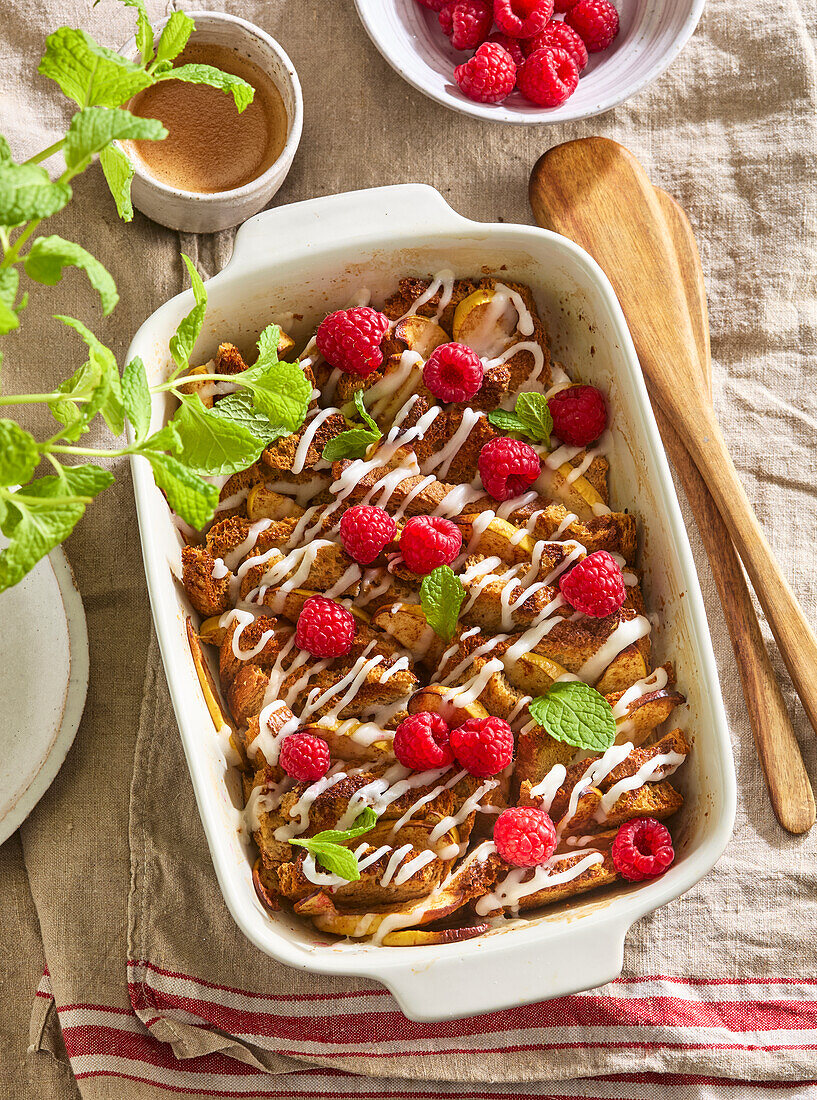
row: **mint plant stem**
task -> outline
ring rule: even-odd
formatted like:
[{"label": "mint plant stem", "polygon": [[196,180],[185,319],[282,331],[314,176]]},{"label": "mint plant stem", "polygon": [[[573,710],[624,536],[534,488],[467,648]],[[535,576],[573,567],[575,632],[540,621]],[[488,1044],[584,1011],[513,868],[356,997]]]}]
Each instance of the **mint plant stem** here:
[{"label": "mint plant stem", "polygon": [[36,165],[47,159],[65,146],[66,138],[61,138],[45,149],[29,158],[22,163]]}]

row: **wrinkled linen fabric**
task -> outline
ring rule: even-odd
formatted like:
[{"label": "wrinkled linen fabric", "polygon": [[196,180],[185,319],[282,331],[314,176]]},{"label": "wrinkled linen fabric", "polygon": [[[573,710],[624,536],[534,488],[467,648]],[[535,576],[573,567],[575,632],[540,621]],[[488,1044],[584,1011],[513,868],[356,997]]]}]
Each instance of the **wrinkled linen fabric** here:
[{"label": "wrinkled linen fabric", "polygon": [[[755,754],[729,638],[694,523],[690,523],[738,765],[739,808],[734,837],[715,871],[685,896],[639,922],[627,937],[622,980],[590,994],[463,1023],[419,1026],[403,1019],[388,993],[371,983],[294,972],[259,953],[239,933],[220,896],[193,798],[151,624],[127,461],[113,459],[117,484],[95,503],[67,545],[88,616],[92,672],[84,721],[61,773],[17,838],[4,845],[0,934],[0,1036],[4,1045],[1,1095],[100,1098],[184,1095],[324,1096],[571,1096],[676,1098],[759,1095],[774,1081],[776,1096],[806,1097],[817,1074],[816,840],[785,835],[774,819]],[[564,140],[599,133],[623,142],[688,212],[698,238],[709,288],[716,410],[751,500],[812,624],[817,620],[815,409],[817,210],[815,0],[737,4],[710,0],[696,34],[669,71],[638,97],[605,116],[578,125],[535,128],[489,126],[448,111],[417,94],[390,69],[367,39],[350,2],[235,0],[210,5],[253,20],[283,42],[305,87],[305,126],[301,148],[275,205],[335,192],[404,181],[430,182],[460,213],[478,220],[529,222],[527,175],[541,152]],[[116,276],[122,302],[106,320],[80,274],[69,274],[57,288],[35,288],[19,334],[4,340],[6,391],[51,388],[81,361],[76,337],[49,318],[56,312],[82,317],[121,357],[140,322],[183,285],[182,248],[211,276],[231,255],[232,232],[196,238],[161,229],[138,214],[129,227],[119,222],[97,166],[75,182],[75,201],[47,227],[93,251]],[[30,155],[62,134],[71,110],[52,83],[34,73],[46,34],[62,23],[83,27],[114,48],[131,35],[132,13],[110,2],[9,0],[0,18],[1,126],[16,154]],[[815,739],[772,648],[810,773],[816,777]],[[34,998],[30,1036],[20,1032]],[[147,0],[153,17],[166,13],[162,4]],[[90,447],[105,437],[98,428],[86,438]]]}]

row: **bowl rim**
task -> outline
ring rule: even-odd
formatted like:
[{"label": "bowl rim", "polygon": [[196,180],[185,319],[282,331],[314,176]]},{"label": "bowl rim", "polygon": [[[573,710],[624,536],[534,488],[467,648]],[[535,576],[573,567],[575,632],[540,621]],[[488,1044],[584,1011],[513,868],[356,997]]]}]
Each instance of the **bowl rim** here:
[{"label": "bowl rim", "polygon": [[[278,178],[283,169],[285,174],[291,165],[301,140],[304,114],[302,88],[295,66],[281,44],[259,26],[241,17],[215,10],[193,9],[184,13],[195,21],[202,20],[211,24],[229,24],[239,28],[247,37],[259,39],[278,57],[286,74],[293,96],[293,111],[287,113],[289,130],[285,144],[278,157],[262,174],[240,187],[214,192],[202,192],[190,191],[167,184],[143,169],[134,157],[129,156],[136,178],[165,195],[203,205],[231,203],[260,193]],[[117,51],[128,58],[136,52],[136,39],[134,34]],[[154,23],[154,33],[161,31],[170,19],[170,14]],[[116,141],[114,145],[127,155],[121,141]],[[264,73],[276,84],[274,77],[266,68]],[[197,24],[192,34],[206,28]]]},{"label": "bowl rim", "polygon": [[491,122],[518,125],[555,125],[579,121],[606,113],[637,94],[666,71],[692,36],[702,16],[706,0],[693,0],[692,8],[671,46],[662,54],[639,80],[624,90],[609,97],[596,106],[564,111],[560,108],[558,117],[553,117],[553,108],[543,108],[539,111],[520,116],[517,111],[502,104],[484,104],[445,92],[439,92],[428,86],[406,69],[391,51],[391,39],[382,31],[375,7],[381,0],[354,0],[356,11],[369,37],[388,64],[408,83],[427,97],[459,113]]},{"label": "bowl rim", "polygon": [[[419,1020],[439,1020],[501,1010],[523,1002],[513,984],[490,990],[490,1003],[453,1010],[440,998],[429,1003],[425,981],[455,987],[463,966],[478,961],[487,967],[492,958],[513,966],[524,953],[528,962],[540,950],[581,942],[585,954],[584,977],[553,979],[553,987],[523,1000],[544,1000],[604,984],[621,972],[625,934],[637,919],[687,892],[713,868],[731,837],[736,807],[736,779],[725,711],[698,577],[672,479],[624,315],[609,281],[589,254],[567,238],[535,226],[510,223],[484,223],[465,218],[451,208],[440,193],[428,185],[406,184],[369,189],[308,200],[256,214],[240,229],[231,262],[207,283],[214,290],[255,275],[273,263],[263,239],[272,232],[288,261],[304,252],[334,256],[340,238],[329,227],[365,210],[369,217],[356,225],[355,250],[399,250],[418,224],[428,238],[513,236],[521,243],[534,237],[573,259],[597,288],[607,308],[618,353],[633,382],[640,430],[659,474],[658,497],[677,552],[679,573],[686,585],[686,614],[712,705],[712,753],[717,762],[721,807],[718,816],[711,815],[698,848],[672,873],[613,898],[576,920],[553,924],[544,938],[539,920],[513,930],[513,936],[481,937],[442,949],[431,947],[394,947],[346,952],[285,937],[268,917],[264,924],[235,886],[230,855],[215,806],[216,796],[196,748],[199,739],[184,678],[191,658],[173,641],[180,630],[178,609],[159,598],[170,571],[152,515],[161,500],[147,463],[131,456],[140,535],[154,621],[179,728],[203,824],[222,894],[237,925],[254,945],[288,965],[320,973],[351,975],[375,979],[388,987],[408,1017]],[[185,290],[158,308],[135,334],[127,356],[151,357],[151,349],[193,304],[193,290]],[[324,233],[323,240],[310,245],[308,232]],[[403,219],[395,215],[398,202],[404,209]],[[386,211],[388,218],[378,220],[377,211]]]}]

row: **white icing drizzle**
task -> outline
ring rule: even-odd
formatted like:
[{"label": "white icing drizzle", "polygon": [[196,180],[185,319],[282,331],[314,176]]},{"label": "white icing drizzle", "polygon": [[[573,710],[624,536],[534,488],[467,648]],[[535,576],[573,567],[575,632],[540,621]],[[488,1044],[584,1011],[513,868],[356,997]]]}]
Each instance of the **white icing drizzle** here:
[{"label": "white icing drizzle", "polygon": [[541,866],[536,867],[530,880],[526,882],[521,881],[529,872],[529,868],[515,868],[498,883],[493,891],[484,895],[477,900],[475,907],[477,914],[484,915],[499,907],[508,907],[514,913],[518,913],[520,900],[541,890],[570,881],[578,877],[593,865],[603,862],[604,856],[598,852],[593,852],[580,858],[561,871],[554,871],[553,867],[574,857],[557,856]]},{"label": "white icing drizzle", "polygon": [[622,621],[596,653],[587,660],[578,671],[579,678],[592,685],[598,681],[605,670],[622,651],[649,633],[651,629],[650,621],[645,616],[639,615],[632,619]]}]

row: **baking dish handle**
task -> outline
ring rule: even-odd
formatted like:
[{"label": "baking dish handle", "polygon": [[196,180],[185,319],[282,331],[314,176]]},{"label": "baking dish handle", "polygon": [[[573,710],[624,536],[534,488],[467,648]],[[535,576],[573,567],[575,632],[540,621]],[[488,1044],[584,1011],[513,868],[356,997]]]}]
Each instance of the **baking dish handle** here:
[{"label": "baking dish handle", "polygon": [[262,263],[268,265],[272,255],[284,256],[290,252],[302,252],[319,243],[323,247],[341,243],[353,248],[374,242],[380,243],[395,233],[416,235],[435,231],[452,232],[470,223],[451,208],[437,190],[426,184],[402,184],[321,197],[263,211],[247,220],[238,230],[231,259],[224,270],[240,265],[243,270]]},{"label": "baking dish handle", "polygon": [[[492,950],[483,952],[481,946],[487,946],[488,940],[474,940],[461,945],[465,950],[457,951],[456,945],[446,945],[430,963],[417,959],[418,965],[386,968],[376,977],[387,985],[405,1014],[411,1019],[425,1021],[470,1017],[597,988],[615,979],[622,971],[624,939],[632,921],[608,918],[600,920],[577,920],[564,932],[557,931],[553,937],[538,940],[534,928],[527,935],[518,928],[490,936]],[[417,951],[417,947],[406,947],[403,951]]]}]

